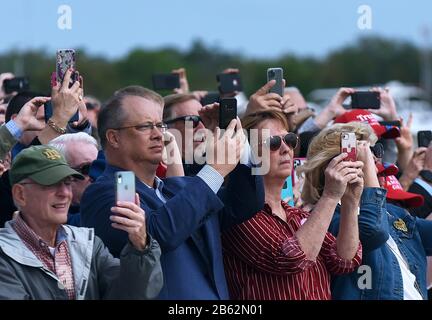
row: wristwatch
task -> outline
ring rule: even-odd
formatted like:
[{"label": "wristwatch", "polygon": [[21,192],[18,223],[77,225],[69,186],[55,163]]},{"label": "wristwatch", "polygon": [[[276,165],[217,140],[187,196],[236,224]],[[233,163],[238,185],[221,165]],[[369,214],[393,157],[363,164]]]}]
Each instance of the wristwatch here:
[{"label": "wristwatch", "polygon": [[422,178],[424,180],[429,183],[432,183],[432,171],[428,170],[422,170],[421,172],[420,170],[420,175]]}]

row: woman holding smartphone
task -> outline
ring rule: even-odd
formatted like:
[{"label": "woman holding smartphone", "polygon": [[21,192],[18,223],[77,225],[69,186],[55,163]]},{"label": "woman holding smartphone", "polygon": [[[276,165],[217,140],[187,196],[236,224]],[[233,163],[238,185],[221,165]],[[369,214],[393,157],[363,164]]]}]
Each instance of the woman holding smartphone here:
[{"label": "woman holding smartphone", "polygon": [[[250,141],[251,147],[260,154],[268,154],[263,160],[263,165],[270,169],[264,176],[265,200],[264,210],[259,211],[252,219],[233,227],[223,234],[224,257],[225,269],[231,299],[265,299],[272,300],[305,299],[330,299],[330,274],[343,274],[351,272],[361,264],[361,247],[358,236],[357,209],[363,187],[362,162],[343,161],[347,154],[339,154],[324,167],[324,185],[320,191],[320,197],[311,213],[298,208],[291,207],[281,199],[281,191],[287,177],[291,175],[293,163],[293,150],[297,146],[298,138],[294,133],[290,133],[285,114],[275,111],[265,111],[246,116],[243,120],[243,127],[250,131],[258,130],[258,141]],[[343,212],[338,240],[327,231],[338,201],[342,203]]]},{"label": "woman holding smartphone", "polygon": [[[426,277],[426,255],[432,255],[432,222],[413,217],[403,208],[386,202],[386,190],[380,186],[380,181],[377,176],[376,159],[370,147],[376,142],[377,138],[369,125],[358,122],[351,122],[347,124],[337,124],[325,129],[311,142],[308,152],[308,159],[320,159],[320,161],[307,161],[302,170],[305,174],[306,179],[301,198],[312,207],[316,206],[319,194],[323,186],[322,181],[323,176],[322,171],[328,161],[338,154],[341,134],[352,132],[357,136],[357,159],[363,162],[364,189],[360,201],[358,220],[359,220],[359,235],[363,249],[363,265],[356,272],[343,276],[336,276],[332,278],[332,299],[367,300],[419,300],[427,298]],[[329,229],[331,233],[339,239],[344,212],[342,204],[337,206]]]}]

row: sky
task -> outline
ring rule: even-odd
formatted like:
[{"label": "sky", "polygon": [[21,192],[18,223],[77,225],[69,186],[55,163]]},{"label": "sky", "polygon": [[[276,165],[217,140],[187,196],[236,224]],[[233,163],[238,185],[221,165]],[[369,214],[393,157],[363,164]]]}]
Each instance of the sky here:
[{"label": "sky", "polygon": [[[59,48],[83,48],[89,53],[110,58],[120,58],[132,49],[138,47],[154,49],[166,46],[175,47],[181,50],[187,50],[194,39],[200,39],[210,46],[215,46],[232,53],[238,53],[251,58],[273,58],[286,53],[293,53],[300,56],[324,57],[331,51],[354,42],[360,37],[375,35],[410,41],[422,47],[427,43],[420,30],[425,27],[429,28],[432,37],[432,1],[428,0],[393,1],[387,0],[329,0],[325,1],[311,0],[294,1],[290,0],[150,0],[18,0],[10,1],[0,0],[2,15],[0,22],[1,33],[0,52],[12,50],[41,49],[53,53]],[[59,29],[58,20],[65,21],[63,12],[57,13],[60,5],[68,5],[71,10],[71,29]],[[367,5],[371,11],[370,29],[360,29],[357,22],[365,15],[357,12],[362,5]]]}]

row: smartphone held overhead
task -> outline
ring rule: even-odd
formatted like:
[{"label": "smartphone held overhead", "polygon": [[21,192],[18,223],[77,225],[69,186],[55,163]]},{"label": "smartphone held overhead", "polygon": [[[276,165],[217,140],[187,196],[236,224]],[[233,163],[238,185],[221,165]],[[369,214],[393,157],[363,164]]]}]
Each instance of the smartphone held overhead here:
[{"label": "smartphone held overhead", "polygon": [[428,130],[424,131],[418,131],[417,136],[418,143],[418,147],[428,147],[432,139],[432,131]]},{"label": "smartphone held overhead", "polygon": [[[75,81],[79,81],[76,70],[76,55],[74,49],[58,49],[56,55],[56,78],[58,82],[62,82],[66,73],[70,69],[74,71],[69,82],[69,87],[71,87]],[[52,117],[53,113],[53,109],[51,101],[49,101],[44,104],[44,109],[45,123]],[[69,123],[75,122],[79,121],[79,110],[69,119]]]},{"label": "smartphone held overhead", "polygon": [[270,68],[268,69],[267,70],[267,82],[274,80],[276,81],[275,85],[268,91],[271,93],[276,93],[280,95],[282,97],[284,94],[283,73],[283,69],[281,68]]},{"label": "smartphone held overhead", "polygon": [[8,79],[4,80],[3,83],[5,93],[7,94],[15,92],[19,93],[22,92],[27,91],[30,89],[29,80],[25,77],[14,77],[16,78]]},{"label": "smartphone held overhead", "polygon": [[[57,81],[62,82],[66,73],[68,69],[74,70],[75,71],[76,69],[76,59],[75,50],[73,49],[59,49],[61,50],[57,50],[56,61],[56,73]],[[71,87],[75,81],[80,80],[78,79],[77,78],[76,73],[74,72],[71,77],[69,84],[69,87]]]},{"label": "smartphone held overhead", "polygon": [[156,74],[152,75],[152,79],[153,89],[156,90],[172,90],[178,88],[180,88],[180,78],[179,74],[175,73],[170,73],[166,74]]},{"label": "smartphone held overhead", "polygon": [[217,81],[219,84],[218,88],[220,93],[223,94],[227,94],[239,92],[243,90],[241,78],[239,73],[221,73],[223,74],[218,74],[216,77]]},{"label": "smartphone held overhead", "polygon": [[358,91],[352,94],[351,95],[351,108],[354,109],[379,109],[381,104],[380,98],[380,94],[379,92],[367,91]]}]

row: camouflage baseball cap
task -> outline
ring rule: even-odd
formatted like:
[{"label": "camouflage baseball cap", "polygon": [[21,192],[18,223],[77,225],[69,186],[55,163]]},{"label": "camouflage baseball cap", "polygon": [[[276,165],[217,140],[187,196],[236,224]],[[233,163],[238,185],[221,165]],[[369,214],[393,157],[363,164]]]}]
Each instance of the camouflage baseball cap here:
[{"label": "camouflage baseball cap", "polygon": [[30,178],[37,183],[46,186],[55,184],[67,177],[72,176],[81,180],[85,178],[81,174],[71,168],[67,163],[65,159],[58,150],[53,147],[40,145],[29,147],[22,151],[14,158],[9,174],[10,183],[13,185],[21,181],[26,178]]}]

